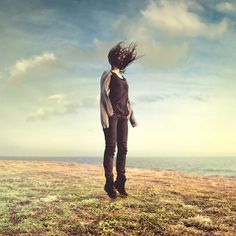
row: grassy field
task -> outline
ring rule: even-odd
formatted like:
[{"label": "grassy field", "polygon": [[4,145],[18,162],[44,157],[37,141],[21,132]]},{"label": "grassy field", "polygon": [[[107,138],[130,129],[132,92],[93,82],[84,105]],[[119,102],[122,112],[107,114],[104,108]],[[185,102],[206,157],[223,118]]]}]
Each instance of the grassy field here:
[{"label": "grassy field", "polygon": [[112,200],[108,197],[103,189],[105,179],[102,165],[77,164],[58,162],[17,161],[0,160],[0,235],[136,235],[236,235],[236,179],[225,177],[210,177],[187,173],[180,173],[172,171],[157,171],[145,169],[127,168],[127,180],[126,187],[129,197]]}]

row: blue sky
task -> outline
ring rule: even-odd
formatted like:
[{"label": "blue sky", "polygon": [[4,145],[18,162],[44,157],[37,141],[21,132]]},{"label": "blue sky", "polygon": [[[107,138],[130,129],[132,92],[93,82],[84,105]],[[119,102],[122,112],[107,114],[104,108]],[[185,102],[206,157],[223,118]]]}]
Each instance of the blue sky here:
[{"label": "blue sky", "polygon": [[235,38],[236,1],[193,1],[179,0],[175,1],[153,0],[106,1],[76,0],[52,0],[14,1],[0,0],[0,101],[1,131],[0,156],[103,156],[105,142],[100,121],[99,104],[99,85],[102,72],[110,68],[106,57],[110,48],[121,40],[138,43],[138,54],[146,55],[130,65],[124,74],[129,84],[129,96],[139,125],[134,128],[129,124],[128,153],[129,157],[162,156],[236,156],[235,142],[236,138],[236,97],[235,93],[236,85],[235,77],[236,73],[236,43]]}]

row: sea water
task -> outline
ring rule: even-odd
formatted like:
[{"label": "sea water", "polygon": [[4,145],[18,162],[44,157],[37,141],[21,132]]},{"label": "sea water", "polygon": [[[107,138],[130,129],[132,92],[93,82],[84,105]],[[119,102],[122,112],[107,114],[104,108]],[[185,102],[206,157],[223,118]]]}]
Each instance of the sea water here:
[{"label": "sea water", "polygon": [[[236,157],[136,157],[127,157],[126,166],[129,167],[143,168],[171,170],[183,172],[190,172],[197,173],[203,175],[214,175],[225,176],[236,177]],[[0,160],[6,159],[11,160],[26,160],[49,161],[58,161],[80,163],[97,164],[103,166],[103,157],[0,157]],[[114,166],[115,164],[115,158],[114,160]]]}]

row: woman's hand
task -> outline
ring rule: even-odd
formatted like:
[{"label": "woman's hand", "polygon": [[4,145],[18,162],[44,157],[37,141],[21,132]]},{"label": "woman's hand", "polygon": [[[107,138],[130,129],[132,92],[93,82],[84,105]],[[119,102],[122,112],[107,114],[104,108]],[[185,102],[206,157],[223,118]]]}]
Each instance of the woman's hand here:
[{"label": "woman's hand", "polygon": [[137,127],[138,126],[137,122],[135,122],[131,124],[133,128],[134,127]]}]

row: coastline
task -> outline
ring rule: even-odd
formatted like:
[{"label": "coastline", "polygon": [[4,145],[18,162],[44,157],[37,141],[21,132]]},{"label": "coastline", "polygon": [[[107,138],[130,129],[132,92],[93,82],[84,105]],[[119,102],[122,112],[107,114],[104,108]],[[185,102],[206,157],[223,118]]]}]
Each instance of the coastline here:
[{"label": "coastline", "polygon": [[[201,175],[206,176],[224,176],[234,178],[236,178],[236,157],[229,157],[225,158],[221,157],[188,157],[154,157],[140,158],[128,157],[127,159],[126,166],[129,168],[140,168],[156,170],[158,171],[161,170],[175,171],[181,173],[189,173]],[[42,161],[47,161],[71,163],[79,163],[96,164],[101,166],[103,161],[102,157],[54,157],[42,157],[38,156],[32,157],[19,157],[15,156],[9,157],[5,157],[1,156],[0,160],[11,160]]]},{"label": "coastline", "polygon": [[[154,168],[142,167],[132,167],[128,166],[127,168],[126,166],[126,174],[128,175],[133,173],[134,172],[140,172],[148,174],[163,173],[167,174],[180,175],[187,177],[198,178],[203,178],[215,180],[220,179],[230,179],[234,181],[235,180],[236,182],[236,176],[213,175],[208,175],[194,172],[182,171],[175,170],[169,169]],[[2,161],[15,162],[15,161],[21,163],[19,162],[25,163],[30,162],[40,164],[46,164],[53,165],[51,164],[58,165],[65,165],[78,167],[89,168],[93,167],[99,170],[100,174],[103,173],[103,163],[101,162],[100,164],[96,163],[84,163],[63,161],[53,160],[47,161],[49,160],[26,160],[22,159],[12,160],[1,160],[0,158],[0,166]],[[115,175],[116,173],[115,166],[115,162],[113,169]]]}]

